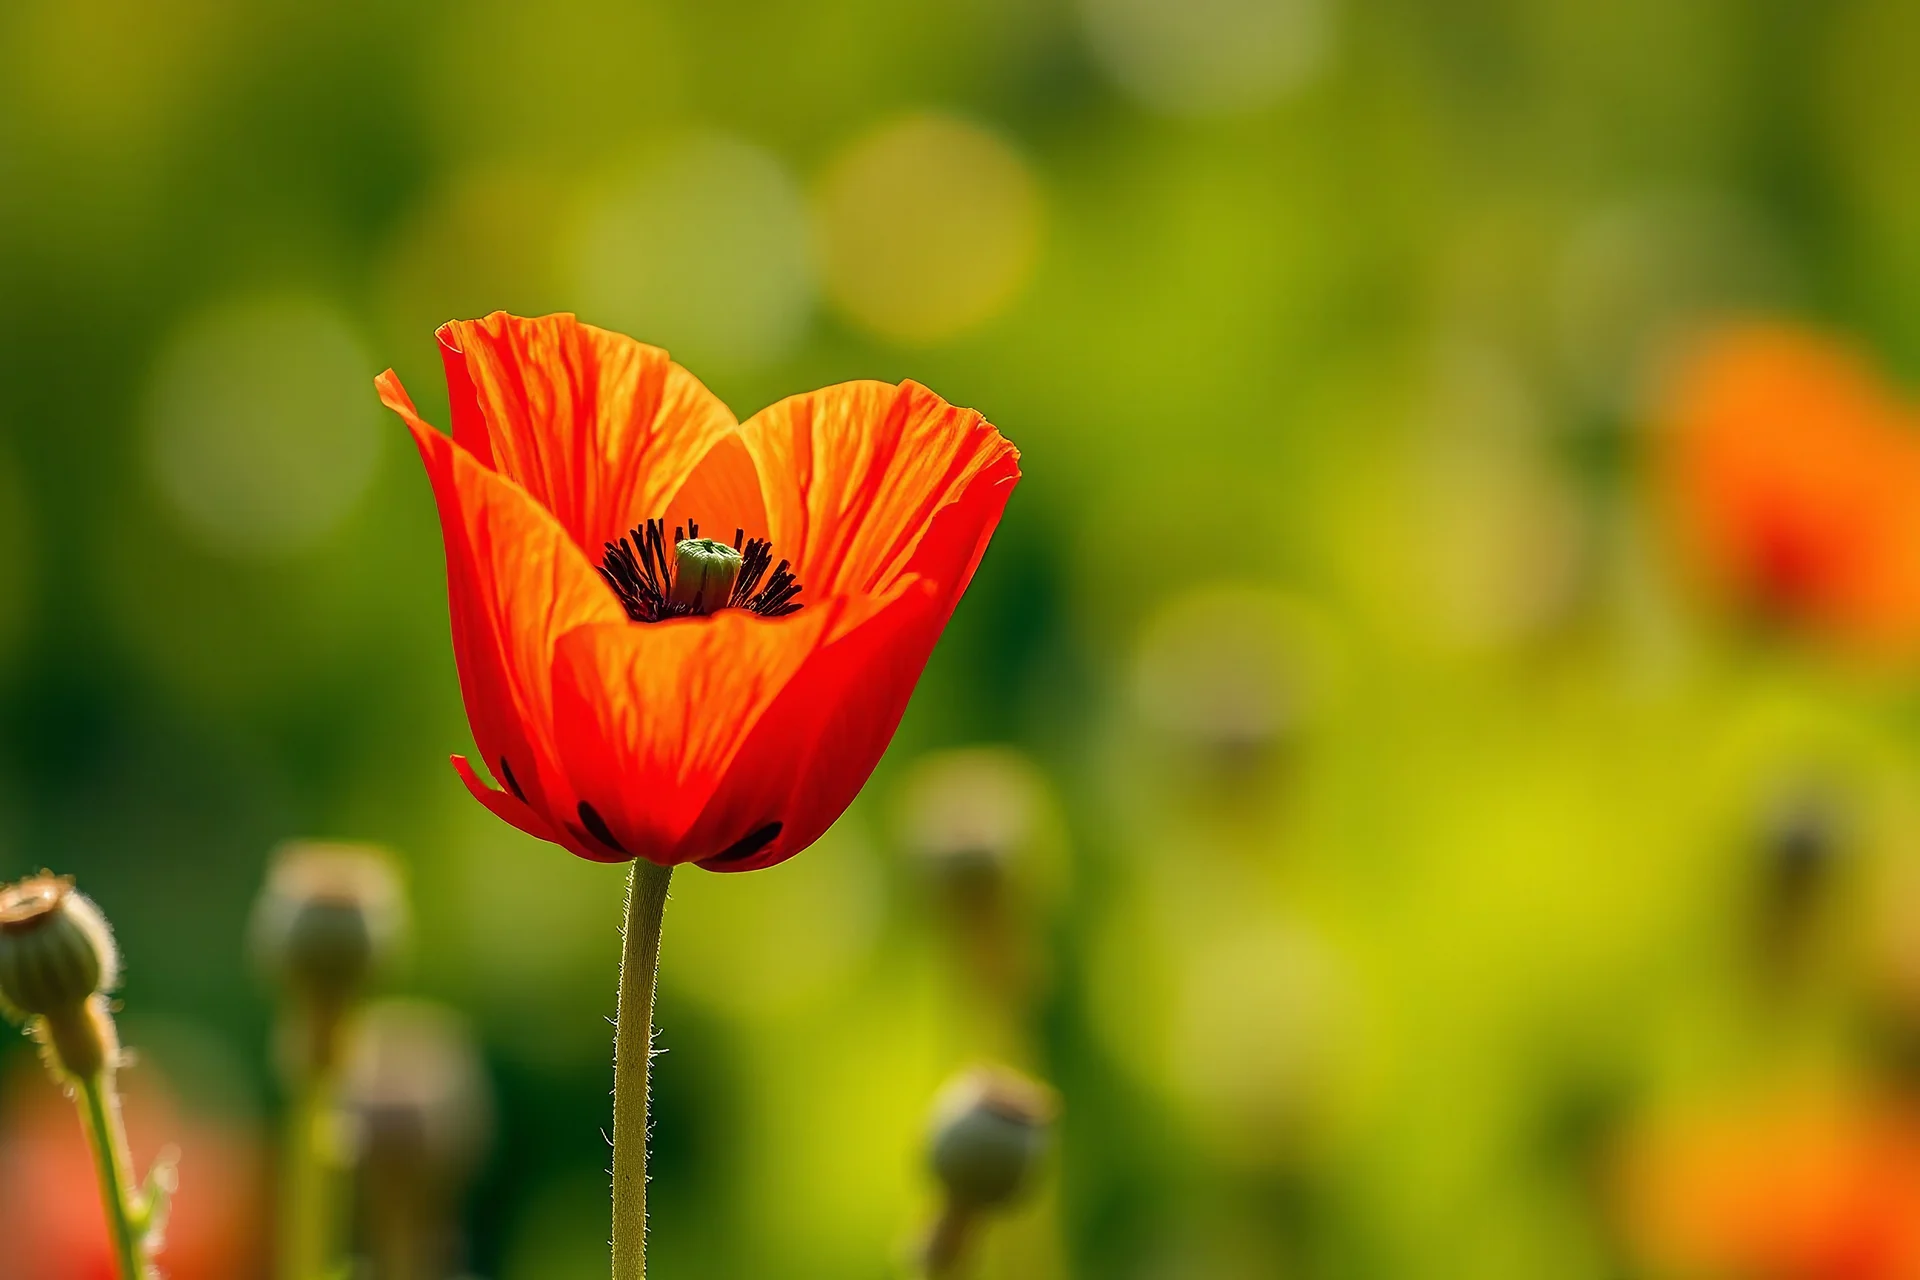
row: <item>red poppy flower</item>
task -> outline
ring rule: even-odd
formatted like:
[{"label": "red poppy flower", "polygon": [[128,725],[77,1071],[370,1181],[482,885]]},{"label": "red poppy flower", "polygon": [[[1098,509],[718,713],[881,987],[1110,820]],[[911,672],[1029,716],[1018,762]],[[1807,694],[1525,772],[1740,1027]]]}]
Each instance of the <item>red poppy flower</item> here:
[{"label": "red poppy flower", "polygon": [[1920,438],[1915,415],[1856,353],[1828,337],[1786,325],[1753,324],[1729,328],[1705,339],[1679,367],[1663,408],[1666,474],[1685,546],[1708,581],[1764,614],[1830,635],[1857,649],[1889,656],[1920,651]]},{"label": "red poppy flower", "polygon": [[453,414],[451,439],[424,423],[391,370],[376,380],[383,400],[408,422],[432,483],[445,540],[454,649],[472,733],[501,789],[488,786],[461,756],[453,764],[478,800],[518,828],[596,861],[698,862],[715,870],[747,870],[777,863],[815,841],[853,799],[892,736],[931,650],[973,574],[1019,474],[1016,450],[985,420],[914,383],[853,382],[786,399],[739,425],[724,404],[662,351],[561,315],[528,320],[499,313],[439,330]]}]

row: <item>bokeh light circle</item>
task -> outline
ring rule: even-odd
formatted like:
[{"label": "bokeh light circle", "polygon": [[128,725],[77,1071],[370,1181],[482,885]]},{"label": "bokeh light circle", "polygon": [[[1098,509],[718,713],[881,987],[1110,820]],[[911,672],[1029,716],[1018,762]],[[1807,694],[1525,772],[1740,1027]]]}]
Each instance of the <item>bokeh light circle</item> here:
[{"label": "bokeh light circle", "polygon": [[816,296],[811,236],[804,196],[785,166],[766,150],[730,136],[705,134],[680,139],[619,174],[587,201],[570,249],[571,274],[582,317],[667,348],[686,363],[750,369],[782,356],[804,332]]},{"label": "bokeh light circle", "polygon": [[832,301],[851,321],[885,338],[909,344],[935,343],[952,338],[999,315],[1018,295],[1030,277],[1039,249],[1043,206],[1038,184],[1027,162],[1008,142],[975,124],[945,115],[916,114],[889,123],[851,144],[830,166],[818,191],[818,204],[827,286]]},{"label": "bokeh light circle", "polygon": [[1150,109],[1181,117],[1243,113],[1267,106],[1309,79],[1325,60],[1331,43],[1333,11],[1330,0],[1079,0],[1088,43],[1100,64],[1122,88]]},{"label": "bokeh light circle", "polygon": [[1255,755],[1292,738],[1323,709],[1330,672],[1325,640],[1310,612],[1301,603],[1266,587],[1248,583],[1224,582],[1199,586],[1165,600],[1144,625],[1135,651],[1130,693],[1142,720],[1165,736],[1214,758]]},{"label": "bokeh light circle", "polygon": [[363,496],[381,453],[376,401],[370,387],[376,368],[350,325],[335,309],[315,299],[289,296],[237,299],[189,319],[165,342],[148,387],[144,418],[146,456],[153,482],[183,526],[212,550],[251,556],[273,556],[304,550],[324,539]]}]

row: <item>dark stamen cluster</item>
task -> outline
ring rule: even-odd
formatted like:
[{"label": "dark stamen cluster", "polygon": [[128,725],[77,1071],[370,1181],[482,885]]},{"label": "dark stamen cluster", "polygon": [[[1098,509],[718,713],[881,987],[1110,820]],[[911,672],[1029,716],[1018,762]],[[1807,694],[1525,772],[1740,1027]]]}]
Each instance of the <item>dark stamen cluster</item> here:
[{"label": "dark stamen cluster", "polygon": [[[741,548],[741,531],[737,530],[734,546],[742,555],[742,565],[728,606],[744,608],[767,617],[780,617],[797,611],[803,606],[793,598],[801,591],[801,585],[791,570],[789,560],[783,559],[768,573],[772,558],[771,543],[765,539],[751,539]],[[763,574],[767,578],[764,586],[760,585]]]},{"label": "dark stamen cluster", "polygon": [[[675,560],[672,548],[683,540],[700,536],[696,521],[675,527],[669,543],[664,519],[650,519],[619,541],[605,543],[605,555],[598,570],[634,622],[656,622],[700,612],[692,605],[673,602],[671,593]],[[744,539],[744,529],[737,529],[733,545],[743,561],[732,591],[722,607],[739,608],[767,617],[782,617],[799,610],[803,606],[795,598],[803,589],[784,558],[773,568],[771,542],[765,538]]]}]

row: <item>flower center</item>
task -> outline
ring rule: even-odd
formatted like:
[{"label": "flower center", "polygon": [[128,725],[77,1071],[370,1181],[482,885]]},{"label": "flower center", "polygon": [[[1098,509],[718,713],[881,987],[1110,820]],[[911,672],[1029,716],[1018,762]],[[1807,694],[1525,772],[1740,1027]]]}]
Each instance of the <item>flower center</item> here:
[{"label": "flower center", "polygon": [[608,541],[599,571],[634,622],[657,622],[671,618],[709,614],[721,608],[740,608],[768,617],[782,617],[803,607],[795,598],[802,589],[784,558],[773,568],[770,540],[744,538],[744,530],[737,529],[732,545],[699,536],[698,524],[690,520],[685,527],[675,527],[669,544],[664,519],[650,519],[616,544]]}]

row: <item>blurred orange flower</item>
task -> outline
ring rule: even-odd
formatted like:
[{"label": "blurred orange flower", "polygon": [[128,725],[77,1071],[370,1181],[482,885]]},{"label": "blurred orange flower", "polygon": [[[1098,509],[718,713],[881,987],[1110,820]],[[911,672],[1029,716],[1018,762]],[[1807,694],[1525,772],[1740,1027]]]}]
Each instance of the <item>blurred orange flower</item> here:
[{"label": "blurred orange flower", "polygon": [[[118,1266],[100,1200],[95,1167],[74,1107],[36,1065],[10,1079],[6,1106],[0,1113],[0,1241],[6,1241],[0,1272],[8,1280],[117,1280]],[[179,1187],[170,1201],[164,1246],[156,1259],[167,1280],[225,1280],[259,1273],[264,1263],[261,1232],[263,1163],[257,1138],[250,1129],[234,1121],[184,1114],[149,1065],[124,1077],[126,1115],[137,1169],[145,1170],[164,1144],[178,1148]]]},{"label": "blurred orange flower", "polygon": [[424,423],[391,370],[377,380],[382,399],[410,425],[433,486],[446,545],[454,651],[473,736],[503,789],[490,788],[460,756],[453,763],[477,799],[516,827],[596,861],[698,862],[715,870],[746,870],[778,862],[811,844],[854,798],[891,738],[926,660],[978,564],[1018,476],[1017,451],[985,420],[914,383],[851,382],[778,402],[740,426],[723,403],[662,351],[561,315],[528,320],[499,313],[439,330],[452,407],[451,439]]},{"label": "blurred orange flower", "polygon": [[1920,650],[1920,414],[1900,400],[1858,353],[1830,337],[1782,323],[1731,327],[1707,338],[1681,363],[1662,407],[1666,475],[1682,535],[1696,565],[1714,586],[1766,615],[1819,630],[1865,652],[1895,657]]},{"label": "blurred orange flower", "polygon": [[1666,1273],[1762,1277],[1766,1280],[1913,1280],[1920,1275],[1920,1131],[1900,1115],[1836,1103],[1809,1103],[1670,1119],[1642,1130],[1628,1145],[1620,1169],[1626,1226],[1637,1254]]}]

